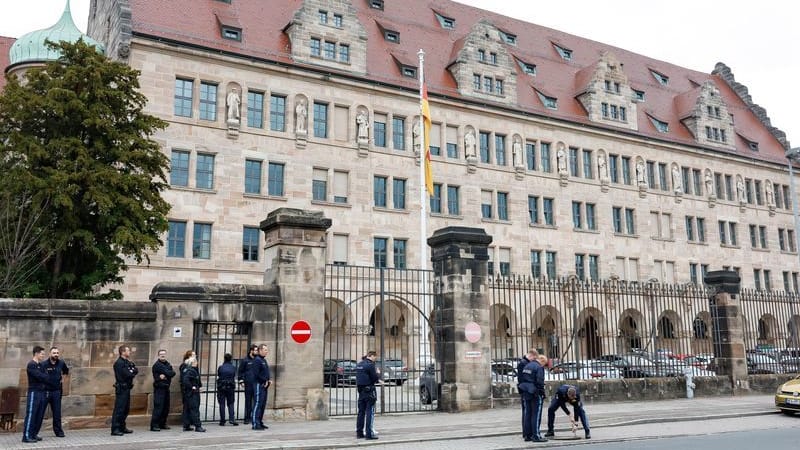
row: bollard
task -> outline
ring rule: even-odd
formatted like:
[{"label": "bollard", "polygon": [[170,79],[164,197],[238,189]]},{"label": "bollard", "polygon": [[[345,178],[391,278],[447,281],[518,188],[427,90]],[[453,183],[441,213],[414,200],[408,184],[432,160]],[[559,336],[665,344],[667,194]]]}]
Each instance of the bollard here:
[{"label": "bollard", "polygon": [[686,367],[684,371],[686,386],[686,397],[690,399],[694,397],[694,393],[695,385],[693,382],[693,369],[690,367]]}]

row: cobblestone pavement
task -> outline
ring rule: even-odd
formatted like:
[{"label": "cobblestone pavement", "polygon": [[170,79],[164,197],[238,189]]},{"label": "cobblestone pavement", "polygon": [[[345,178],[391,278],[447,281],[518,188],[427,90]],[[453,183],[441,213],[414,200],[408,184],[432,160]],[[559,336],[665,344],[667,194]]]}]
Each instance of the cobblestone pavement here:
[{"label": "cobblestone pavement", "polygon": [[[65,448],[98,449],[113,445],[113,450],[142,449],[180,449],[201,447],[207,450],[272,449],[375,448],[398,449],[462,449],[471,448],[492,449],[532,447],[531,443],[523,442],[520,436],[520,410],[512,407],[454,414],[434,413],[387,415],[375,417],[380,439],[376,441],[356,440],[355,435],[354,417],[344,417],[323,421],[271,422],[267,431],[252,431],[247,426],[220,427],[215,423],[206,423],[207,433],[183,432],[179,426],[156,433],[144,427],[134,427],[135,433],[119,437],[110,436],[110,429],[66,430],[66,438],[55,438],[46,423],[39,435],[44,439],[37,444],[23,444],[20,432],[0,434],[0,449],[41,448]],[[667,431],[703,427],[703,421],[713,421],[721,427],[761,420],[771,423],[782,423],[787,420],[797,427],[800,418],[786,417],[776,413],[771,394],[738,397],[716,397],[638,402],[634,401],[591,405],[586,405],[592,430],[593,441],[551,441],[547,447],[582,444],[603,440],[626,440],[658,435]],[[568,423],[563,414],[558,413],[556,426],[557,436],[569,436]]]}]

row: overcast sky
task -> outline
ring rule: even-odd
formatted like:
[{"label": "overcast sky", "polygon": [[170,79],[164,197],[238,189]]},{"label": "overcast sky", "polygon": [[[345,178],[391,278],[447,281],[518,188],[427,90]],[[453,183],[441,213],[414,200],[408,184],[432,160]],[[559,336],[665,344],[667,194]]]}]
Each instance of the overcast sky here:
[{"label": "overcast sky", "polygon": [[[538,0],[457,0],[460,2],[625,49],[701,72],[710,73],[718,61],[730,66],[737,81],[747,86],[754,102],[765,108],[774,125],[784,131],[795,146],[800,146],[800,118],[794,119],[795,105],[800,106],[800,89],[792,87],[800,75],[800,53],[795,46],[800,46],[800,20],[793,12],[792,3],[781,0],[730,0],[723,2],[712,0],[673,0],[665,1],[619,0],[601,2],[589,0],[542,1]],[[0,0],[0,36],[18,37],[27,32],[51,26],[59,19],[66,0]],[[71,7],[77,26],[85,32],[90,0],[72,0]]]}]

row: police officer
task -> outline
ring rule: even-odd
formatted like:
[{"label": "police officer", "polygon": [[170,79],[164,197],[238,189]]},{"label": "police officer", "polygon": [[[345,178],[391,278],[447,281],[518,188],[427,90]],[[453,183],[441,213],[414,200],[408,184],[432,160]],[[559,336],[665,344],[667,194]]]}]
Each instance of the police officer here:
[{"label": "police officer", "polygon": [[544,436],[554,436],[554,431],[555,413],[558,408],[562,409],[569,418],[570,414],[566,404],[573,405],[574,414],[574,418],[570,418],[573,426],[573,431],[579,418],[581,422],[585,433],[585,439],[591,439],[589,424],[586,414],[581,401],[578,387],[564,383],[556,392],[552,400],[548,409],[548,421],[547,426],[548,430]]},{"label": "police officer", "polygon": [[150,426],[150,431],[158,432],[163,429],[166,430],[171,428],[166,424],[170,408],[170,386],[172,378],[176,375],[175,371],[167,359],[167,352],[163,349],[158,349],[158,358],[152,366],[153,384],[154,389],[153,394],[153,411]]},{"label": "police officer", "polygon": [[254,389],[253,408],[251,417],[253,430],[264,430],[268,428],[263,422],[263,416],[267,400],[267,390],[271,384],[271,379],[269,366],[266,360],[268,349],[267,344],[261,344],[258,348],[258,352],[253,361],[252,368],[248,372],[249,377]]},{"label": "police officer", "polygon": [[252,369],[254,359],[258,349],[258,345],[252,344],[249,349],[248,353],[245,358],[241,359],[238,366],[238,376],[239,384],[244,386],[245,400],[244,424],[251,424],[252,404],[254,393],[254,387],[252,383],[247,381],[249,379],[247,372]]},{"label": "police officer", "polygon": [[123,344],[118,349],[119,356],[113,366],[116,381],[115,386],[115,400],[111,423],[111,435],[117,436],[134,432],[128,429],[126,425],[126,420],[130,410],[130,394],[134,377],[138,374],[138,370],[135,365],[130,359],[131,350],[129,346]]},{"label": "police officer", "polygon": [[524,400],[523,392],[519,386],[522,381],[521,380],[522,373],[526,365],[538,357],[538,353],[536,349],[531,348],[527,352],[518,362],[516,369],[518,392],[520,396],[521,412],[521,420],[523,432],[523,439],[529,440],[530,436],[526,434],[526,420],[525,412],[527,403]]},{"label": "police officer", "polygon": [[234,407],[235,403],[236,377],[236,368],[232,363],[232,356],[229,352],[224,355],[224,362],[218,367],[216,389],[217,387],[217,396],[220,412],[220,419],[219,426],[225,426],[226,406],[227,405],[229,421],[231,425],[236,426],[239,424],[235,421]]},{"label": "police officer", "polygon": [[380,379],[380,375],[378,373],[374,363],[378,354],[374,351],[369,351],[356,366],[356,381],[358,393],[358,410],[356,428],[356,438],[365,438],[371,440],[378,439],[374,430],[374,414],[375,404],[377,400],[377,393],[375,385]]},{"label": "police officer", "polygon": [[53,346],[50,350],[50,356],[42,365],[48,376],[48,381],[45,399],[45,404],[43,408],[43,414],[49,404],[52,414],[54,436],[61,437],[66,437],[62,427],[61,405],[62,391],[62,376],[69,376],[69,369],[65,362],[60,357],[60,348]]},{"label": "police officer", "polygon": [[540,435],[540,429],[542,404],[545,393],[544,386],[544,370],[536,357],[523,368],[520,378],[519,388],[522,392],[524,402],[526,403],[524,407],[523,433],[526,441],[541,442],[547,442],[547,439]]},{"label": "police officer", "polygon": [[179,367],[179,380],[182,402],[182,411],[181,416],[183,431],[192,431],[193,429],[190,422],[190,417],[189,404],[184,400],[183,393],[185,392],[185,388],[183,384],[184,379],[183,374],[187,366],[187,361],[192,358],[196,358],[196,354],[194,350],[190,349],[185,351]]},{"label": "police officer", "polygon": [[45,350],[42,346],[33,346],[33,358],[28,363],[26,367],[28,386],[26,408],[26,412],[24,423],[22,442],[27,443],[35,443],[41,440],[38,434],[41,428],[44,412],[46,406],[45,401],[46,390],[49,379],[43,367],[42,363],[46,357]]},{"label": "police officer", "polygon": [[[194,426],[194,431],[199,432],[204,432],[206,431],[202,426],[199,413],[200,403],[200,392],[202,385],[199,371],[197,368],[198,363],[195,356],[190,356],[184,363],[184,367],[181,374],[183,401],[188,417],[188,421],[189,427]],[[188,431],[192,428],[188,430],[184,426],[184,431]]]}]

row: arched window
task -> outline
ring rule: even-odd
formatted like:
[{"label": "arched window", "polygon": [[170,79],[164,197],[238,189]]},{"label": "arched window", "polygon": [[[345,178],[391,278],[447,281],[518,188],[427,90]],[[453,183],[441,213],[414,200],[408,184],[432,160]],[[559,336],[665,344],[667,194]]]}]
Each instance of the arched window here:
[{"label": "arched window", "polygon": [[700,318],[698,317],[694,319],[693,324],[694,338],[699,339],[707,339],[708,337],[707,330],[707,326],[705,322]]},{"label": "arched window", "polygon": [[675,337],[674,331],[674,327],[670,319],[666,316],[659,319],[658,329],[660,337],[664,339],[674,339]]}]

